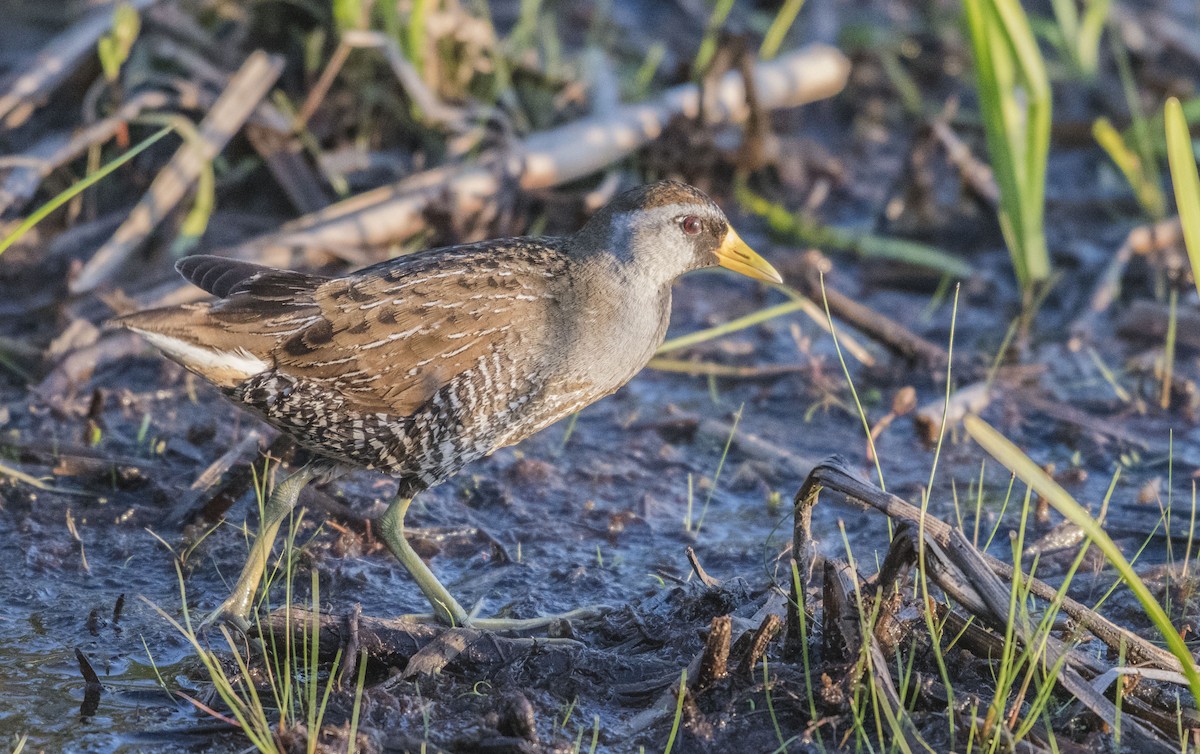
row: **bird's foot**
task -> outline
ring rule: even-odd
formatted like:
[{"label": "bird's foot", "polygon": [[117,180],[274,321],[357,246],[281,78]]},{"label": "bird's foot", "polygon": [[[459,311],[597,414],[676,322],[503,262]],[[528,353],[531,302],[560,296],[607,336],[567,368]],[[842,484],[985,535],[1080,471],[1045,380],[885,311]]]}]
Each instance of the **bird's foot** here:
[{"label": "bird's foot", "polygon": [[232,597],[224,602],[219,607],[204,618],[197,627],[196,634],[202,633],[221,625],[228,625],[245,635],[249,633],[251,625],[248,619],[248,605],[238,605]]},{"label": "bird's foot", "polygon": [[598,605],[579,608],[564,613],[524,619],[477,618],[472,615],[465,616],[464,620],[456,622],[446,621],[444,616],[429,613],[402,615],[400,619],[421,623],[435,623],[452,627],[463,627],[498,633],[535,631],[545,629],[551,629],[550,633],[557,638],[571,638],[570,622],[574,620],[584,620],[597,617],[612,609],[607,606]]}]

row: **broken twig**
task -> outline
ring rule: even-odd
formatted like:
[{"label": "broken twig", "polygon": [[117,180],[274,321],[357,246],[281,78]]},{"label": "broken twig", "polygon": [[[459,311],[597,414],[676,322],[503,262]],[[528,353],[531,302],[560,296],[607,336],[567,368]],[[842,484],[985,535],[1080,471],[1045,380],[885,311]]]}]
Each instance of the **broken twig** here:
[{"label": "broken twig", "polygon": [[[11,129],[24,124],[35,110],[45,102],[55,90],[75,72],[83,62],[95,54],[98,40],[112,27],[112,14],[115,3],[106,3],[89,13],[80,21],[50,40],[43,49],[13,81],[6,91],[0,94],[0,127]],[[126,0],[129,5],[140,14],[160,0]]]},{"label": "broken twig", "polygon": [[[508,184],[509,176],[514,176],[523,190],[550,188],[594,173],[627,156],[659,136],[670,119],[680,114],[694,118],[699,109],[699,88],[689,83],[669,90],[653,101],[623,106],[611,112],[596,115],[550,130],[532,134],[509,155],[494,154],[469,165],[442,166],[354,197],[285,225],[280,231],[245,242],[230,250],[231,255],[264,263],[290,267],[295,249],[335,251],[382,247],[404,241],[426,228],[426,210],[436,203],[455,216],[477,216]],[[822,45],[812,45],[755,68],[755,85],[760,104],[767,109],[789,108],[832,96],[844,87],[850,67],[846,58],[837,49]],[[748,115],[743,78],[736,72],[723,77],[714,97],[715,106],[705,114],[714,125],[743,122]]]},{"label": "broken twig", "polygon": [[147,192],[109,241],[104,244],[86,264],[69,286],[73,294],[91,290],[106,280],[146,239],[149,235],[178,204],[197,180],[205,166],[221,151],[229,140],[244,124],[273,85],[283,68],[283,59],[259,51],[251,54],[199,126],[198,139],[184,141],[169,163],[158,174]]}]

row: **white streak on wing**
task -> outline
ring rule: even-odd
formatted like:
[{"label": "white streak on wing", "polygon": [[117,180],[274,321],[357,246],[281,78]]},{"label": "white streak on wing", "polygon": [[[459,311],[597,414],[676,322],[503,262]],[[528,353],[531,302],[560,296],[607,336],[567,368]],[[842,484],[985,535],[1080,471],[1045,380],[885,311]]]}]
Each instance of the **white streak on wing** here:
[{"label": "white streak on wing", "polygon": [[224,371],[242,375],[243,379],[267,370],[270,365],[241,348],[230,350],[220,350],[199,346],[177,338],[160,333],[130,328],[137,332],[153,345],[168,355],[185,365],[198,371]]}]

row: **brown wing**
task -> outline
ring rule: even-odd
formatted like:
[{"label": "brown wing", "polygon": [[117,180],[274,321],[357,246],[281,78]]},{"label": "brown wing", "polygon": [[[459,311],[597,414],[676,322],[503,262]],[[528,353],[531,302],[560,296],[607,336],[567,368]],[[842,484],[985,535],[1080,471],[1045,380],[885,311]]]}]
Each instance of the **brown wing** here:
[{"label": "brown wing", "polygon": [[457,376],[473,368],[502,344],[522,342],[535,347],[538,333],[547,331],[543,324],[556,315],[559,299],[568,283],[565,273],[566,258],[557,239],[508,239],[406,256],[318,286],[304,306],[297,306],[283,319],[269,318],[277,335],[289,324],[294,330],[279,339],[271,354],[277,370],[291,376],[324,383],[346,397],[357,410],[403,416],[412,415]]},{"label": "brown wing", "polygon": [[216,302],[146,310],[116,318],[108,324],[139,332],[169,357],[221,387],[231,389],[271,366],[270,355],[282,334],[294,331],[298,317],[310,316],[316,309],[312,294],[328,278],[256,265],[222,257],[198,255],[181,260],[177,265],[179,272],[192,283],[222,298]]}]

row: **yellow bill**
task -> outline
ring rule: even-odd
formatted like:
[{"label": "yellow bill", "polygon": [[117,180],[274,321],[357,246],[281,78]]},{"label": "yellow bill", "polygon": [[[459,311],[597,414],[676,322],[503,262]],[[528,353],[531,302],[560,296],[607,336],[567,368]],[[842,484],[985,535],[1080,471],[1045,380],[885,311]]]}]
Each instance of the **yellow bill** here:
[{"label": "yellow bill", "polygon": [[776,269],[748,246],[730,226],[723,240],[716,252],[719,265],[723,267],[755,279],[780,285],[783,281]]}]

